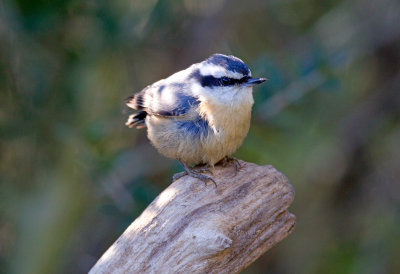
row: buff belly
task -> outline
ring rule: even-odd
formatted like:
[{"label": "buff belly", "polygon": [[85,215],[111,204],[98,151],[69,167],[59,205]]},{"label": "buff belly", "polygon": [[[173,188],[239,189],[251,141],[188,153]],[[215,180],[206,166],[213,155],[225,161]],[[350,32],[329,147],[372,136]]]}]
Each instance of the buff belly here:
[{"label": "buff belly", "polygon": [[212,166],[225,157],[233,154],[242,143],[248,132],[250,121],[250,116],[244,120],[231,122],[228,127],[221,127],[217,129],[211,128],[207,122],[199,117],[193,120],[188,120],[155,116],[149,116],[145,119],[148,130],[148,138],[156,149],[163,155],[170,158],[179,160],[185,164],[191,166],[202,164],[207,164]]}]

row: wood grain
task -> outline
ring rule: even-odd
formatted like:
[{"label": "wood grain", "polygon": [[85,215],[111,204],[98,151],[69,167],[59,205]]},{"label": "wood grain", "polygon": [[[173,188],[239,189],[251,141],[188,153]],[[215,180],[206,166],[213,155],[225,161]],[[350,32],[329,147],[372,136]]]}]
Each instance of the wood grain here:
[{"label": "wood grain", "polygon": [[293,230],[295,223],[295,216],[287,211],[294,198],[294,191],[287,178],[271,166],[261,166],[240,161],[242,168],[236,173],[233,167],[215,167],[213,178],[217,181],[217,188],[212,183],[206,184],[196,179],[185,176],[173,183],[159,195],[104,254],[91,270],[90,274],[99,273],[233,273],[241,271],[269,249],[284,238]]}]

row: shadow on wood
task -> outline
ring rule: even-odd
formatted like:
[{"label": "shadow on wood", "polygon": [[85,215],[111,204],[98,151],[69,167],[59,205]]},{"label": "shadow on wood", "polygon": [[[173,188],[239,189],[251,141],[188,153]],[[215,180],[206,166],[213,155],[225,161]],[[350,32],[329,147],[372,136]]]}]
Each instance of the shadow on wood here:
[{"label": "shadow on wood", "polygon": [[293,230],[295,223],[295,216],[287,211],[294,198],[294,191],[287,178],[271,166],[261,166],[240,161],[242,167],[236,175],[233,167],[215,167],[213,178],[217,181],[217,188],[211,183],[206,184],[196,179],[185,176],[173,183],[159,195],[104,254],[91,270],[90,274],[99,273],[231,273],[241,271],[274,245],[283,239]]}]

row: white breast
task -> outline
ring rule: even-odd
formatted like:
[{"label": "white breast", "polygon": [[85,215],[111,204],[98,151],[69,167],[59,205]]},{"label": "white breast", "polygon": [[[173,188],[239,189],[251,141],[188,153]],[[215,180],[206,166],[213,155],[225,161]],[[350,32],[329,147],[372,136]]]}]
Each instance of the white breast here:
[{"label": "white breast", "polygon": [[245,88],[240,88],[232,89],[232,94],[223,93],[226,98],[207,97],[209,98],[202,97],[198,109],[199,112],[202,117],[207,120],[214,133],[203,140],[204,157],[203,161],[211,165],[213,165],[224,157],[232,155],[242,143],[248,132],[251,118],[251,109],[254,102],[251,87],[247,87]]}]

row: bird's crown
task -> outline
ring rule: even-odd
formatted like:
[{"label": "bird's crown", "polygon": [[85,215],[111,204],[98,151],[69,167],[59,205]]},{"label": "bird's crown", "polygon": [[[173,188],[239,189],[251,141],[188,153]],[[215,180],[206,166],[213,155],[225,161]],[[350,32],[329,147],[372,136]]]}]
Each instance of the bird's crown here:
[{"label": "bird's crown", "polygon": [[251,72],[247,65],[240,59],[236,57],[229,55],[217,54],[213,54],[212,56],[200,63],[196,64],[194,71],[191,76],[197,78],[203,87],[212,87],[231,86],[242,83],[251,77]]}]

